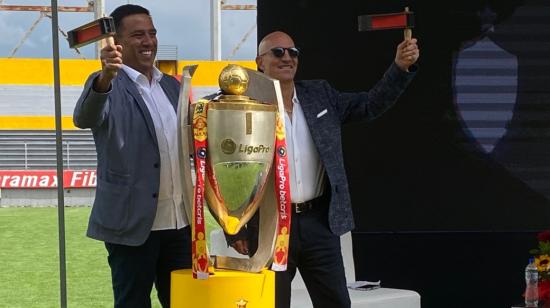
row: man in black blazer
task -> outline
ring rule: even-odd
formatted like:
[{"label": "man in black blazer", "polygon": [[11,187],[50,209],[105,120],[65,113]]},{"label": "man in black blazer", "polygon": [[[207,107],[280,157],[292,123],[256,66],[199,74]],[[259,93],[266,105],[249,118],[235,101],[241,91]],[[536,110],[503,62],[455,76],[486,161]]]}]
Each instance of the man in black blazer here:
[{"label": "man in black blazer", "polygon": [[176,109],[179,92],[179,82],[171,76],[165,75],[153,66],[157,49],[156,31],[148,10],[136,5],[122,5],[111,13],[116,27],[115,46],[106,46],[101,51],[102,70],[93,74],[88,78],[74,111],[74,122],[77,127],[92,129],[98,157],[96,196],[89,221],[87,236],[105,242],[112,278],[115,307],[151,307],[150,293],[154,282],[162,307],[170,307],[170,276],[172,270],[191,267],[191,243],[189,223],[184,211],[181,180],[179,176],[179,157],[177,149],[177,124]]},{"label": "man in black blazer", "polygon": [[[341,128],[346,121],[357,120],[369,121],[375,119],[392,106],[414,76],[415,64],[420,54],[415,39],[406,40],[398,44],[395,59],[379,82],[369,92],[347,93],[339,92],[323,80],[293,81],[298,65],[299,52],[290,36],[283,32],[278,31],[269,34],[263,38],[259,45],[256,61],[259,70],[280,82],[286,114],[285,118],[291,189],[292,213],[288,268],[286,272],[276,272],[276,307],[289,307],[291,282],[298,267],[315,307],[350,307],[350,301],[347,289],[339,236],[353,229],[354,224],[347,179],[344,167],[341,139]],[[248,240],[236,239],[230,243],[239,253],[249,254]]]}]

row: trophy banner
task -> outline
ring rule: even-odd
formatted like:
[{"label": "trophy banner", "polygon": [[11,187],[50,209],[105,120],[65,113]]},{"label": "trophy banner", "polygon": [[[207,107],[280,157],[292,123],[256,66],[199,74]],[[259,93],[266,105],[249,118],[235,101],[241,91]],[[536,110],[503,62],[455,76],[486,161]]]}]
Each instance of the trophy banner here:
[{"label": "trophy banner", "polygon": [[208,257],[206,239],[206,232],[204,214],[204,207],[205,175],[207,149],[207,124],[206,117],[208,104],[203,102],[198,102],[194,110],[193,119],[193,134],[195,150],[196,180],[193,203],[192,238],[192,270],[194,278],[203,279],[208,279]]},{"label": "trophy banner", "polygon": [[289,237],[291,222],[291,202],[289,177],[285,130],[281,114],[277,112],[275,155],[275,162],[276,166],[275,177],[275,190],[277,198],[278,215],[277,234],[273,259],[272,270],[277,271],[285,271],[287,267],[288,257]]}]

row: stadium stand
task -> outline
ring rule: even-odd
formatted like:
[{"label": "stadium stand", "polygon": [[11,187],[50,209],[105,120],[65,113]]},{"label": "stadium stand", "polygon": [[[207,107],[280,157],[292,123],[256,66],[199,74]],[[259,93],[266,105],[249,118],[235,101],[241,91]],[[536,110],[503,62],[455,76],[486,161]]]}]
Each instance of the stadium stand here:
[{"label": "stadium stand", "polygon": [[[57,184],[56,175],[56,146],[53,74],[53,64],[51,59],[38,59],[0,58],[0,66],[2,70],[0,77],[0,207],[21,206],[53,206],[57,204],[55,188]],[[98,60],[84,60],[62,59],[60,63],[62,129],[63,127],[63,163],[66,206],[88,206],[92,204],[95,188],[96,153],[92,135],[89,129],[82,130],[75,127],[72,121],[72,113],[85,81],[90,73],[101,68]],[[177,71],[181,71],[184,65],[199,64],[193,80],[192,89],[194,99],[216,92],[219,72],[227,65],[235,63],[250,68],[255,68],[254,61],[177,61]],[[168,67],[172,70],[166,73],[174,74],[174,65]]]}]

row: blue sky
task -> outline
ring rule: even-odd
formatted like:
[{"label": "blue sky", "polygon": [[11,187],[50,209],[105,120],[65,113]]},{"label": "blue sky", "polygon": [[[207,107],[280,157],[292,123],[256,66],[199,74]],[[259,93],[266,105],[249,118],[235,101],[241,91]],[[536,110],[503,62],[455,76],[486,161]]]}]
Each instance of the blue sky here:
[{"label": "blue sky", "polygon": [[[123,4],[130,3],[141,5],[150,10],[158,33],[159,45],[177,45],[179,58],[183,60],[206,60],[210,58],[210,0],[164,0],[148,1],[104,0],[107,15],[116,7]],[[221,12],[222,34],[222,59],[235,60],[253,60],[256,52],[256,11],[225,11]],[[9,56],[30,27],[39,16],[39,12],[24,12],[0,11],[0,58]],[[43,18],[14,56],[20,58],[52,58],[51,19]],[[93,13],[59,13],[59,26],[65,32],[93,20]],[[2,5],[50,5],[51,1],[37,0],[0,0]],[[62,58],[79,58],[81,57],[68,47],[66,40],[60,34],[60,53]],[[58,0],[58,5],[75,6],[87,6],[87,0]],[[91,45],[81,48],[82,55],[88,59],[94,57],[94,49]],[[256,4],[256,0],[225,0],[226,4]],[[252,29],[248,37],[243,43],[244,36]]]}]

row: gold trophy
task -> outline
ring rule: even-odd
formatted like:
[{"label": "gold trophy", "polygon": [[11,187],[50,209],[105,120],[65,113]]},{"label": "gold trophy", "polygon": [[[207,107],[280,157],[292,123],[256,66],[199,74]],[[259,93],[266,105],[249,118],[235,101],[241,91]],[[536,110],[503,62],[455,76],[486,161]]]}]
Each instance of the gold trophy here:
[{"label": "gold trophy", "polygon": [[[172,294],[186,290],[192,294],[213,288],[229,288],[235,297],[228,298],[226,302],[216,294],[218,306],[240,299],[248,302],[248,307],[265,307],[274,300],[274,273],[265,268],[271,263],[274,270],[286,269],[286,254],[288,250],[288,231],[290,227],[290,194],[284,134],[284,121],[278,116],[284,112],[278,81],[258,72],[235,65],[227,65],[219,75],[219,84],[223,94],[209,100],[202,99],[188,106],[189,83],[196,66],[184,68],[178,113],[180,128],[180,154],[182,158],[182,174],[184,186],[186,212],[192,225],[193,249],[193,277],[198,279],[190,279],[189,271],[175,271],[172,275]],[[255,253],[248,258],[209,255],[206,234],[204,208],[205,201],[213,217],[226,234],[233,235],[238,233],[256,212],[260,212],[258,240],[258,247]],[[191,181],[191,168],[189,158],[193,154],[196,173],[194,187]],[[180,286],[178,282],[183,272],[187,275],[185,286]],[[181,302],[188,304],[189,296]],[[197,290],[191,291],[195,285],[200,285]],[[200,306],[208,307],[203,301]],[[204,297],[211,298],[207,292]]]},{"label": "gold trophy", "polygon": [[211,212],[226,233],[234,235],[244,226],[256,211],[262,198],[268,174],[271,168],[274,153],[275,137],[276,106],[258,102],[247,96],[242,95],[248,87],[248,74],[243,68],[235,65],[227,67],[220,75],[219,84],[224,94],[208,103],[208,164],[210,181],[206,181],[206,198]]}]

